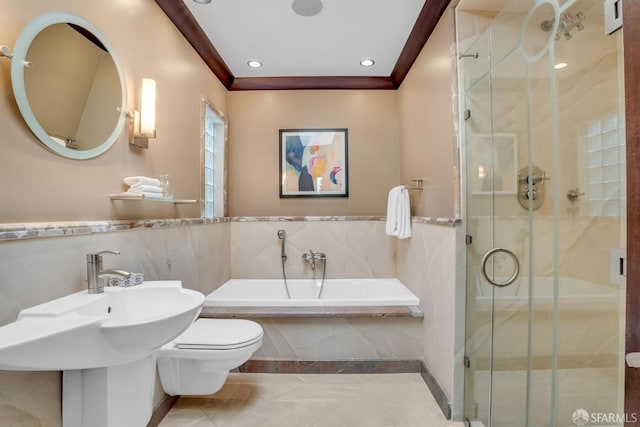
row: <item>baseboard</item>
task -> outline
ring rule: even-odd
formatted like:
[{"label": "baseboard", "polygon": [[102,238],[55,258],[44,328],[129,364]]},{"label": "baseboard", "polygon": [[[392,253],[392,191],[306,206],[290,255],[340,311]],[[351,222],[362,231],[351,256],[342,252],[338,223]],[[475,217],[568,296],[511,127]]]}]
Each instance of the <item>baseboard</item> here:
[{"label": "baseboard", "polygon": [[161,422],[170,410],[176,403],[180,396],[173,396],[165,395],[159,403],[155,407],[153,411],[152,416],[150,420],[147,425],[147,427],[157,427]]},{"label": "baseboard", "polygon": [[331,361],[309,361],[287,360],[250,360],[231,372],[256,373],[278,373],[307,374],[366,374],[389,373],[416,373],[420,372],[421,360],[363,360]]},{"label": "baseboard", "polygon": [[451,412],[451,402],[449,398],[436,379],[431,373],[426,365],[421,360],[420,365],[420,373],[423,379],[427,385],[441,410],[445,416],[447,420],[451,420],[452,413]]}]

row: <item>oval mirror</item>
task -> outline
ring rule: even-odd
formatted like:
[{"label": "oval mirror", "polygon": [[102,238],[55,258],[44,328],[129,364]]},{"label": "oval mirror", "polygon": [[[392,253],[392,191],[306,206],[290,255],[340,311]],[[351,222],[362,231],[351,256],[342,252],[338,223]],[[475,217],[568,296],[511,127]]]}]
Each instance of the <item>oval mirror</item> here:
[{"label": "oval mirror", "polygon": [[30,22],[19,35],[13,54],[11,79],[14,93],[21,114],[34,135],[50,150],[62,156],[73,159],[89,159],[102,154],[116,141],[123,127],[126,114],[126,86],[121,67],[114,51],[100,31],[93,25],[80,17],[66,13],[56,12],[42,15]]}]

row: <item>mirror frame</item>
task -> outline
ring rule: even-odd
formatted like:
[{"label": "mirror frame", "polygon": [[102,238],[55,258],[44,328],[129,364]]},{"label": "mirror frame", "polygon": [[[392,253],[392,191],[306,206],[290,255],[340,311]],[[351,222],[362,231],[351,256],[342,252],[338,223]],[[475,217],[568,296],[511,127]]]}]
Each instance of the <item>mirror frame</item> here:
[{"label": "mirror frame", "polygon": [[[19,35],[14,49],[11,67],[11,78],[14,95],[19,109],[25,121],[32,132],[46,148],[63,157],[80,160],[88,159],[96,157],[108,150],[115,142],[123,129],[126,116],[126,83],[121,65],[113,48],[108,42],[106,38],[93,24],[78,16],[63,12],[51,12],[39,16],[28,23]],[[104,142],[94,148],[87,150],[75,150],[63,147],[53,140],[40,124],[34,114],[28,101],[24,84],[24,63],[30,45],[40,32],[49,26],[61,23],[69,23],[79,25],[94,34],[103,44],[113,59],[120,80],[121,92],[121,103],[119,107],[120,114],[114,129]]]}]

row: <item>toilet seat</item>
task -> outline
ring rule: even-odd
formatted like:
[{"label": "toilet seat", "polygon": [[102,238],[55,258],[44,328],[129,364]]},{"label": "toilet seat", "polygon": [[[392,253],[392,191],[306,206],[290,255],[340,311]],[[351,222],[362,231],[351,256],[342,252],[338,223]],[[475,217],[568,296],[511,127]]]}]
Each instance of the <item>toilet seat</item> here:
[{"label": "toilet seat", "polygon": [[196,320],[188,329],[179,336],[173,340],[173,347],[179,349],[210,350],[228,350],[237,349],[250,346],[261,340],[263,336],[263,330],[261,326],[255,322],[239,319],[201,319]]}]

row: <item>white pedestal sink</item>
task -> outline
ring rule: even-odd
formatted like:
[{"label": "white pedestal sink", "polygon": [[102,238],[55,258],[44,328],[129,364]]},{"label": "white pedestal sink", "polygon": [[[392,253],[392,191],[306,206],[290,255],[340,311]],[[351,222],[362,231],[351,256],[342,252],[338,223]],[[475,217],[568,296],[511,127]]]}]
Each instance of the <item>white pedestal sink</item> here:
[{"label": "white pedestal sink", "polygon": [[0,327],[0,370],[63,370],[63,422],[65,427],[103,427],[144,426],[150,417],[155,377],[155,360],[157,349],[183,332],[199,314],[204,298],[201,293],[181,288],[181,281],[156,281],[129,288],[106,288],[103,294],[77,293],[21,311],[16,322]]}]

